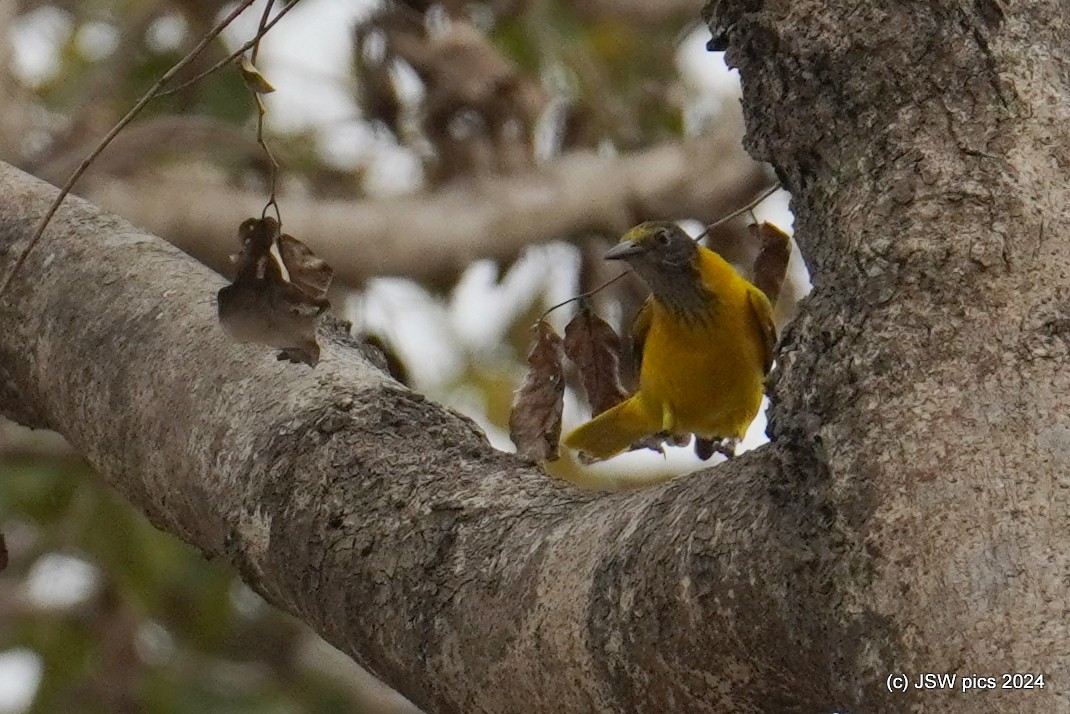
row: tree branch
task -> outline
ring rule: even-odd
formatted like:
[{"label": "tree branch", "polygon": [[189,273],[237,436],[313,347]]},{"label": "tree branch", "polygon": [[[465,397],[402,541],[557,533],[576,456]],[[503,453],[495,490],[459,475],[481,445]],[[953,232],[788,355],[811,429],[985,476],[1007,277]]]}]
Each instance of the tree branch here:
[{"label": "tree branch", "polygon": [[[607,157],[591,152],[574,152],[528,174],[497,177],[470,185],[454,185],[431,194],[360,201],[330,201],[291,196],[282,197],[287,230],[303,240],[336,269],[336,279],[357,287],[374,275],[400,275],[426,281],[449,280],[476,258],[513,259],[526,246],[557,236],[567,238],[588,229],[617,234],[642,219],[691,217],[712,221],[741,205],[771,181],[762,167],[747,156],[740,146],[741,127],[738,120],[726,120],[715,133],[680,143],[665,144],[630,155]],[[265,196],[210,184],[156,180],[98,182],[84,194],[135,222],[157,232],[220,272],[229,271],[229,254],[234,252],[237,226],[245,217],[260,213]]]},{"label": "tree branch", "polygon": [[[783,468],[772,448],[717,469],[717,479],[694,477],[637,492],[599,497],[554,481],[515,457],[493,451],[471,423],[388,380],[337,335],[325,335],[323,359],[315,371],[277,362],[269,349],[230,343],[216,323],[213,295],[223,281],[178,251],[77,199],[66,203],[0,304],[0,410],[20,422],[59,430],[127,498],[147,513],[156,525],[235,565],[245,580],[275,604],[296,615],[429,712],[634,710],[675,702],[689,711],[717,711],[735,697],[751,702],[800,696],[816,705],[822,698],[814,683],[829,642],[799,615],[817,608],[803,588],[779,597],[800,566],[791,505],[770,501],[766,479]],[[56,191],[11,167],[0,170],[0,267],[10,262]],[[811,655],[790,665],[797,675],[756,686],[752,672],[789,665],[787,653],[766,646],[786,639],[811,642]],[[642,682],[680,677],[672,688],[647,689]],[[724,682],[715,697],[708,688],[709,676]]]}]

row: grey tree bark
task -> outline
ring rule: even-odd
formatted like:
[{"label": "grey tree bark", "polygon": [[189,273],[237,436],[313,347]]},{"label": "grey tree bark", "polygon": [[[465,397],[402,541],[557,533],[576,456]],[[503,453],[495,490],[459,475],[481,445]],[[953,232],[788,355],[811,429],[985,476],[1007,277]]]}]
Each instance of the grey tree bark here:
[{"label": "grey tree bark", "polygon": [[[1070,26],[1062,0],[849,3],[844,0],[711,2],[710,25],[743,75],[749,150],[774,165],[795,200],[797,235],[814,275],[814,292],[782,339],[771,394],[770,445],[713,469],[646,489],[606,495],[579,492],[488,446],[470,422],[389,381],[335,333],[316,370],[276,362],[268,350],[230,344],[215,322],[213,298],[222,280],[165,244],[77,199],[67,203],[0,304],[0,411],[24,423],[57,429],[158,526],[227,561],[272,602],[296,615],[429,712],[1064,712],[1070,709],[1070,541],[1070,244],[1070,190]],[[7,270],[54,190],[8,167],[0,172],[0,268]],[[1044,690],[934,691],[888,691],[889,674],[925,672],[993,676],[1016,672],[1045,675]]]}]

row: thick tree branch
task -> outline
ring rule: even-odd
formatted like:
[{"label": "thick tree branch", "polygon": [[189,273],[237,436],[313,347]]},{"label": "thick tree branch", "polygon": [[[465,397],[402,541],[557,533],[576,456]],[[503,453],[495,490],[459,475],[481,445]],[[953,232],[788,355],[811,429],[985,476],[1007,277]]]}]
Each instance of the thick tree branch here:
[{"label": "thick tree branch", "polygon": [[[21,422],[60,430],[116,488],[160,526],[235,566],[253,587],[304,621],[429,711],[633,711],[639,703],[688,702],[690,711],[720,711],[732,699],[786,698],[802,686],[812,704],[823,696],[803,680],[754,685],[756,672],[784,667],[784,651],[755,657],[773,639],[809,642],[814,651],[803,668],[813,676],[829,643],[798,616],[817,607],[800,588],[789,605],[766,589],[784,590],[799,566],[792,505],[769,501],[766,478],[781,468],[772,450],[717,470],[717,479],[693,478],[639,492],[600,497],[558,483],[514,457],[493,451],[468,421],[409,392],[375,370],[337,334],[329,337],[318,369],[278,363],[269,349],[230,344],[215,321],[213,297],[223,281],[178,251],[75,198],[63,208],[0,304],[0,410]],[[55,190],[7,166],[0,174],[0,266],[11,260]],[[715,694],[706,679],[746,670]],[[642,682],[676,678],[679,685],[648,690]]]},{"label": "thick tree branch", "polygon": [[[299,237],[334,266],[338,280],[358,286],[371,276],[396,275],[431,281],[452,278],[476,258],[514,259],[524,247],[556,236],[564,239],[591,229],[617,234],[642,219],[692,217],[711,221],[740,206],[771,181],[766,171],[744,153],[739,141],[743,131],[738,120],[727,119],[710,135],[659,146],[629,155],[611,157],[576,151],[532,172],[452,186],[431,194],[361,201],[321,200],[286,195],[281,201],[286,229]],[[261,194],[190,182],[140,179],[136,182],[103,180],[82,193],[106,207],[163,236],[220,272],[229,270],[228,255],[234,252],[236,227],[246,216],[259,215],[266,198]]]}]

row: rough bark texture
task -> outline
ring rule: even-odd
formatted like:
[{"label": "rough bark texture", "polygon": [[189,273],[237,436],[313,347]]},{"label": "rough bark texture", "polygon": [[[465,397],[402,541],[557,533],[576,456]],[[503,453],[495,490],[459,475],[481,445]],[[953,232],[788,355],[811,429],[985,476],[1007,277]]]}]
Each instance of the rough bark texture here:
[{"label": "rough bark texture", "polygon": [[[920,711],[1070,711],[1070,600],[1070,375],[1067,346],[1070,335],[1070,194],[1065,183],[1070,160],[1070,16],[1065,2],[738,2],[710,2],[711,27],[743,75],[747,144],[754,157],[772,162],[793,196],[797,235],[814,277],[815,291],[782,341],[769,433],[782,447],[808,454],[819,467],[791,490],[813,509],[807,523],[819,526],[813,568],[827,579],[829,630],[849,635],[830,655],[836,696],[863,711],[903,710],[909,702]],[[945,672],[990,675],[1017,671],[1046,673],[1050,687],[1043,692],[997,690],[977,694],[914,692],[911,700],[881,692],[887,673]]]},{"label": "rough bark texture", "polygon": [[[794,196],[798,238],[810,262],[816,289],[781,342],[770,429],[776,443],[701,474],[633,492],[597,496],[559,485],[513,457],[492,451],[469,422],[390,382],[335,334],[316,370],[276,362],[269,350],[229,344],[216,324],[212,297],[223,281],[175,250],[76,199],[65,206],[0,305],[0,411],[24,423],[56,428],[157,524],[236,566],[247,581],[430,712],[1064,712],[1070,709],[1070,613],[1068,609],[1070,474],[1070,194],[1064,185],[1070,160],[1070,29],[1062,0],[997,4],[995,0],[932,2],[712,2],[711,23],[744,76],[749,149],[773,163]],[[7,167],[0,174],[0,269],[7,270],[53,190]],[[1004,672],[1043,673],[1044,691],[888,692],[887,675],[922,671],[999,677]]]}]

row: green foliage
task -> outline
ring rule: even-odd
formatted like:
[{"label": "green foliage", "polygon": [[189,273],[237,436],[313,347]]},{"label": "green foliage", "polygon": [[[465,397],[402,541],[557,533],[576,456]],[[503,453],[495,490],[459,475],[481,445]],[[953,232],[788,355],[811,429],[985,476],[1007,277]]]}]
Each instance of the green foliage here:
[{"label": "green foliage", "polygon": [[[335,680],[308,669],[301,654],[311,635],[294,620],[275,611],[245,589],[223,563],[206,562],[200,553],[156,529],[81,462],[65,459],[0,463],[0,525],[12,550],[10,567],[0,575],[1,606],[8,614],[0,625],[0,651],[21,647],[37,653],[43,661],[43,677],[31,713],[113,714],[132,710],[152,714],[269,714],[339,714],[357,711],[347,688]],[[88,596],[69,605],[51,608],[15,594],[23,591],[34,565],[44,556],[58,553],[84,560],[97,570],[96,584]]]},{"label": "green foliage", "polygon": [[[183,114],[213,117],[237,125],[242,125],[256,116],[255,105],[241,75],[228,67],[226,71],[218,71],[180,92],[153,100],[145,110],[145,116]],[[149,52],[137,63],[130,75],[123,99],[118,108],[124,109],[133,105],[144,91],[181,58],[181,54]]]},{"label": "green foliage", "polygon": [[669,21],[643,26],[611,14],[591,17],[584,14],[579,3],[558,2],[534,3],[527,11],[505,21],[495,28],[492,37],[504,53],[528,72],[540,73],[553,63],[565,69],[574,94],[565,98],[573,103],[576,114],[593,118],[596,125],[593,135],[611,140],[623,147],[632,148],[665,138],[682,135],[683,126],[681,108],[672,90],[677,82],[675,56],[683,27],[680,23]]}]

